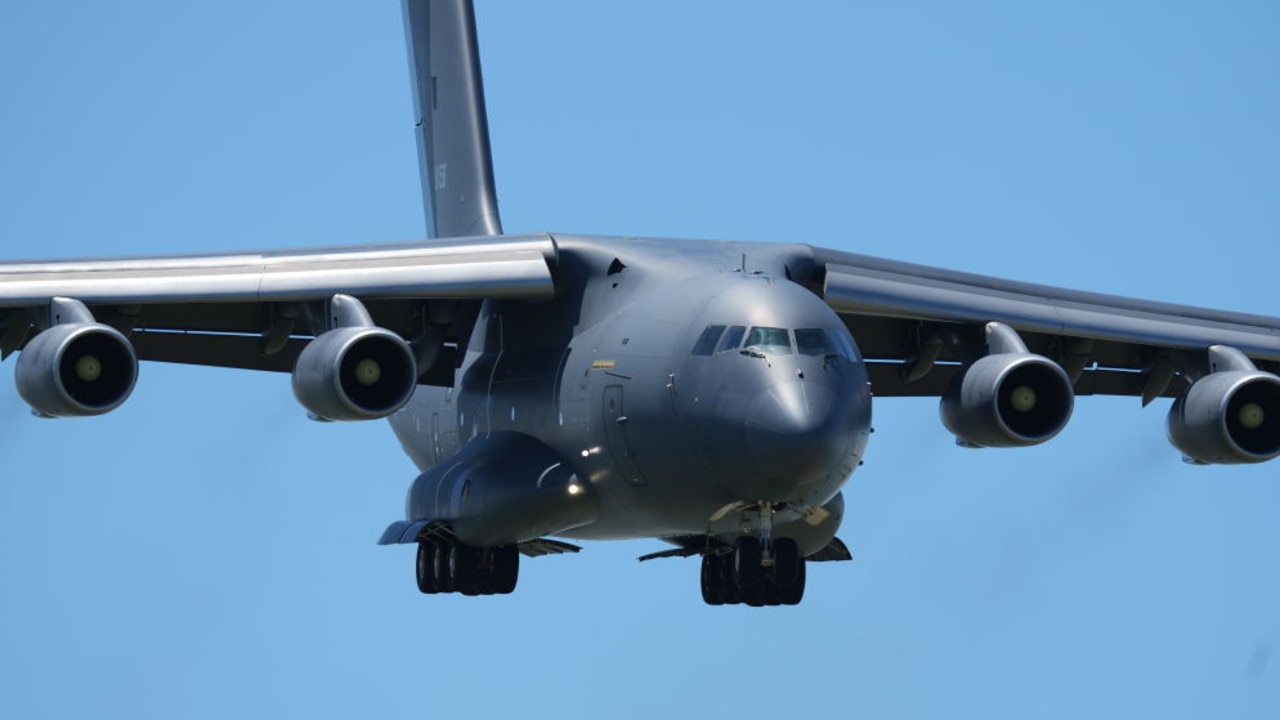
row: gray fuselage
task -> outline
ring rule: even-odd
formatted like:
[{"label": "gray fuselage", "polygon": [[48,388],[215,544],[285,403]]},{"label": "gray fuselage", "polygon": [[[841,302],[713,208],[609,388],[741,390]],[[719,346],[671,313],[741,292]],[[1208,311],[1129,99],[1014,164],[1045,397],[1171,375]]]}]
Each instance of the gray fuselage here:
[{"label": "gray fuselage", "polygon": [[[777,524],[793,523],[804,549],[814,551],[833,537],[840,518],[840,489],[860,460],[870,429],[870,395],[866,370],[842,321],[819,297],[786,278],[785,248],[739,243],[712,243],[698,256],[671,253],[659,243],[557,236],[559,273],[575,276],[558,285],[580,291],[545,303],[486,302],[453,388],[422,387],[391,422],[407,453],[423,472],[457,461],[468,444],[513,434],[530,436],[550,448],[572,495],[566,502],[591,502],[591,509],[569,513],[559,527],[535,522],[523,534],[540,532],[578,538],[660,537],[695,534],[734,535],[741,519],[733,507],[766,501],[780,508]],[[465,520],[468,486],[455,488],[453,504],[431,504],[442,491],[438,468],[428,488],[421,477],[409,494],[409,519],[434,513],[437,520]],[[542,488],[546,469],[530,468],[530,480],[503,491],[518,494]],[[800,509],[826,505],[833,515],[825,522],[798,522]],[[531,503],[522,503],[525,513],[542,512]]]}]

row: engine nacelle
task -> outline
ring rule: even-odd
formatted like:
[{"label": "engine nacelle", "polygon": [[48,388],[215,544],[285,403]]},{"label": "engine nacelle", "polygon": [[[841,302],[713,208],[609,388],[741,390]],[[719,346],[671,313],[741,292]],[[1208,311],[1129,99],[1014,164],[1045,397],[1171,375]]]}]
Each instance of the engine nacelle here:
[{"label": "engine nacelle", "polygon": [[99,415],[115,409],[129,397],[136,383],[138,366],[135,350],[127,338],[113,327],[96,323],[57,324],[38,334],[28,343],[19,356],[15,373],[18,392],[35,411],[49,417],[70,417]]},{"label": "engine nacelle", "polygon": [[942,419],[946,427],[966,444],[979,447],[1019,447],[1039,444],[1055,436],[1065,427],[1073,411],[1074,397],[1072,383],[1063,369],[1045,357],[1028,353],[999,353],[981,358],[963,371],[942,398],[940,408]]},{"label": "engine nacelle", "polygon": [[1280,377],[1267,372],[1235,370],[1210,374],[1196,382],[1174,402],[1167,419],[1167,431],[1170,442],[1190,459],[1203,464],[1235,464],[1264,462],[1280,455]]},{"label": "engine nacelle", "polygon": [[378,327],[339,327],[319,335],[304,348],[296,362],[292,379],[293,390],[298,401],[314,415],[327,420],[366,420],[384,417],[397,411],[409,400],[417,385],[417,367],[414,355],[406,342],[396,334]]}]

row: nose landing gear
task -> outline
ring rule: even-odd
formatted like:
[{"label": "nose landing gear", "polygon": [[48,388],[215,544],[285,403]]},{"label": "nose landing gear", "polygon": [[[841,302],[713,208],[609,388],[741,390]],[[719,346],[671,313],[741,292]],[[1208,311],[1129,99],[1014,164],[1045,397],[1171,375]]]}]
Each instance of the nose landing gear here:
[{"label": "nose landing gear", "polygon": [[805,562],[794,539],[785,537],[773,539],[766,548],[758,537],[748,535],[738,538],[730,552],[712,551],[703,556],[701,572],[701,588],[704,601],[709,605],[737,604],[742,603],[755,607],[798,604],[803,597],[806,577]]}]

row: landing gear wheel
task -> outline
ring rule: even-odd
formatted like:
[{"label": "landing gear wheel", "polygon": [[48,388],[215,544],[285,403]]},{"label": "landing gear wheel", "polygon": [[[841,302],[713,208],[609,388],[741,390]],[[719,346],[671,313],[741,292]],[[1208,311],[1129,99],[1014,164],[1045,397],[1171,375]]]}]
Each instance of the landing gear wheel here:
[{"label": "landing gear wheel", "polygon": [[701,589],[704,602],[709,605],[719,605],[724,604],[724,587],[722,581],[722,557],[717,554],[707,554],[702,557],[701,578]]},{"label": "landing gear wheel", "polygon": [[519,568],[519,548],[515,544],[482,548],[469,545],[447,538],[433,537],[420,540],[415,566],[418,589],[425,594],[450,593],[457,592],[471,596],[477,595],[508,594],[514,591],[518,580]]},{"label": "landing gear wheel", "polygon": [[497,594],[496,555],[497,548],[476,548],[477,556],[476,590],[478,595],[492,595]]},{"label": "landing gear wheel", "polygon": [[797,573],[793,582],[788,585],[783,585],[779,584],[778,593],[780,603],[784,605],[798,605],[801,601],[804,594],[806,582],[806,563],[804,559],[800,557],[797,567]]},{"label": "landing gear wheel", "polygon": [[793,538],[777,538],[771,542],[769,562],[764,561],[760,538],[746,534],[735,541],[732,553],[710,553],[702,557],[700,578],[703,601],[710,605],[718,605],[743,603],[755,607],[799,604],[803,596],[806,579],[806,561],[800,554],[798,544]]},{"label": "landing gear wheel", "polygon": [[509,594],[514,591],[517,584],[520,558],[518,547],[514,545],[506,545],[492,548],[490,552],[492,565],[490,580],[488,584],[494,594]]},{"label": "landing gear wheel", "polygon": [[750,603],[752,593],[746,592],[759,586],[762,579],[762,551],[759,539],[752,536],[741,536],[735,543],[733,557],[734,577],[744,600]]},{"label": "landing gear wheel", "polygon": [[799,575],[802,561],[796,541],[790,537],[777,538],[773,543],[774,577],[776,584],[780,589],[792,586]]},{"label": "landing gear wheel", "polygon": [[481,591],[479,572],[479,567],[481,554],[480,549],[461,543],[455,543],[450,547],[449,562],[449,575],[452,582],[453,590],[469,596],[479,595]]},{"label": "landing gear wheel", "polygon": [[739,589],[741,602],[751,607],[762,607],[768,604],[766,596],[768,586],[763,582],[754,586]]},{"label": "landing gear wheel", "polygon": [[419,543],[416,562],[416,580],[419,591],[425,594],[435,594],[439,591],[436,585],[435,562],[438,549],[436,543],[428,539]]},{"label": "landing gear wheel", "polygon": [[742,602],[740,593],[734,575],[734,567],[732,555],[723,555],[719,557],[718,567],[722,602],[729,605],[738,604]]},{"label": "landing gear wheel", "polygon": [[449,569],[449,559],[453,543],[446,540],[435,540],[430,542],[434,548],[432,563],[433,575],[436,591],[440,593],[452,593],[454,589]]}]

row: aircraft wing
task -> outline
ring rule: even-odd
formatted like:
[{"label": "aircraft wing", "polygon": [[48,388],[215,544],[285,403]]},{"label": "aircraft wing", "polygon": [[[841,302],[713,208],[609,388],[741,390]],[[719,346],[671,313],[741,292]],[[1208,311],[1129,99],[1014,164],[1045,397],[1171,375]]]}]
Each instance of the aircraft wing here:
[{"label": "aircraft wing", "polygon": [[869,365],[874,392],[879,396],[937,396],[945,391],[963,364],[986,353],[983,328],[987,322],[999,321],[1017,330],[1030,351],[1059,362],[1074,383],[1076,394],[1137,395],[1145,400],[1180,394],[1208,362],[1205,351],[1212,345],[1226,345],[1242,351],[1261,370],[1280,371],[1280,317],[1233,313],[1027,283],[813,247],[813,259],[819,272],[812,284],[848,325]]},{"label": "aircraft wing", "polygon": [[85,304],[96,320],[129,335],[139,359],[289,372],[308,339],[326,329],[316,316],[325,314],[325,304],[338,293],[355,297],[366,307],[373,323],[411,341],[420,340],[433,325],[437,341],[449,334],[454,342],[466,343],[476,301],[488,298],[543,300],[555,295],[552,271],[558,251],[550,235],[536,234],[245,253],[0,263],[0,348],[5,356],[22,347],[37,332],[56,322],[49,319],[51,299],[65,296]]}]

